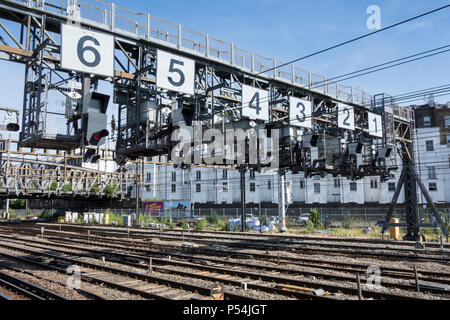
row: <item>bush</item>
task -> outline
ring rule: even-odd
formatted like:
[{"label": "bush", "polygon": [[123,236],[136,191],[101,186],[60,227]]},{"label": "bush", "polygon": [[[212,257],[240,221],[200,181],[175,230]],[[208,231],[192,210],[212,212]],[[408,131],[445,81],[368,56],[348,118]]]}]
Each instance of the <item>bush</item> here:
[{"label": "bush", "polygon": [[53,222],[57,221],[57,217],[56,213],[53,212],[43,211],[39,217],[41,219],[45,220],[47,222]]},{"label": "bush", "polygon": [[53,181],[50,185],[49,190],[52,191],[56,191],[58,187],[58,183],[57,181]]},{"label": "bush", "polygon": [[114,198],[119,192],[119,188],[118,184],[113,184],[115,185],[109,185],[105,187],[104,192],[106,196],[106,197],[110,198]]},{"label": "bush", "polygon": [[219,223],[219,219],[216,211],[212,211],[211,215],[208,219],[208,221],[210,224],[217,225]]},{"label": "bush", "polygon": [[310,220],[309,219],[306,223],[305,227],[308,232],[313,233],[315,232],[315,228],[314,223]]},{"label": "bush", "polygon": [[267,216],[266,214],[262,214],[264,215],[260,215],[259,220],[260,220],[260,224],[263,225],[267,225],[267,219],[268,221]]},{"label": "bush", "polygon": [[64,185],[61,190],[63,193],[67,193],[72,191],[72,185],[73,184],[69,183],[65,185]]},{"label": "bush", "polygon": [[187,230],[189,229],[189,224],[185,221],[183,221],[182,224],[182,229]]},{"label": "bush", "polygon": [[18,199],[10,201],[9,206],[10,208],[15,209],[25,209],[26,205],[26,200],[21,199]]},{"label": "bush", "polygon": [[90,191],[92,195],[93,194],[98,194],[100,190],[98,183],[96,182],[93,186]]},{"label": "bush", "polygon": [[160,221],[161,224],[165,224],[169,223],[170,219],[167,217],[162,217]]},{"label": "bush", "polygon": [[353,224],[353,220],[351,216],[350,212],[346,212],[346,214],[344,218],[343,227],[346,228],[351,228]]},{"label": "bush", "polygon": [[175,227],[175,224],[172,223],[168,225],[168,228],[171,229],[175,229],[176,225]]},{"label": "bush", "polygon": [[221,231],[228,231],[226,232],[232,231],[232,229],[230,225],[229,220],[226,220],[223,225],[222,227],[221,225]]},{"label": "bush", "polygon": [[450,231],[450,215],[447,209],[445,209],[444,212],[444,218],[447,229]]},{"label": "bush", "polygon": [[319,210],[317,209],[313,209],[312,208],[309,222],[310,220],[314,228],[318,229],[322,229],[323,227],[322,220],[322,216]]},{"label": "bush", "polygon": [[204,219],[202,220],[201,220],[196,224],[195,229],[196,231],[200,231],[205,230],[207,225],[207,221]]}]

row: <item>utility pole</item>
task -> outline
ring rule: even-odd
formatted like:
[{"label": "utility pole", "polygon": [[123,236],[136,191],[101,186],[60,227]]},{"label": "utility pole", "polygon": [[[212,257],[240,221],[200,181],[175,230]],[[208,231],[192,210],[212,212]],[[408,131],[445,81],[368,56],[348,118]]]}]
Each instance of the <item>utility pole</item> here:
[{"label": "utility pole", "polygon": [[241,182],[241,231],[244,232],[247,230],[246,225],[246,177],[245,177],[247,169],[245,165],[240,165],[239,169]]},{"label": "utility pole", "polygon": [[281,169],[279,173],[280,177],[280,201],[279,210],[280,224],[279,231],[281,232],[285,232],[287,231],[286,222],[286,200],[285,179],[285,171]]}]

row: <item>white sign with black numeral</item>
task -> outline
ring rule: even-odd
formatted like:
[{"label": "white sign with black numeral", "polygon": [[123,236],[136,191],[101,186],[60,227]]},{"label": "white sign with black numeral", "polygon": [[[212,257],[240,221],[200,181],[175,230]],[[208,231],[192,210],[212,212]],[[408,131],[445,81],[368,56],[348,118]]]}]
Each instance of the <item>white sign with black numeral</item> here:
[{"label": "white sign with black numeral", "polygon": [[269,91],[252,87],[251,86],[243,85],[242,90],[242,116],[248,118],[252,120],[258,120],[269,121]]},{"label": "white sign with black numeral", "polygon": [[354,108],[345,104],[339,104],[338,107],[338,127],[340,128],[354,131],[355,129],[355,117]]},{"label": "white sign with black numeral", "polygon": [[61,67],[67,70],[99,75],[110,77],[114,77],[114,37],[103,33],[95,32],[64,24],[62,24],[61,61]]},{"label": "white sign with black numeral", "polygon": [[369,134],[376,137],[383,138],[383,130],[382,117],[383,116],[372,113],[368,113],[369,129]]},{"label": "white sign with black numeral", "polygon": [[195,61],[184,57],[173,54],[161,50],[157,50],[157,87],[181,93],[194,95],[195,73]]},{"label": "white sign with black numeral", "polygon": [[312,109],[312,105],[311,101],[309,101],[293,97],[290,97],[290,107],[289,112],[290,124],[293,126],[308,128],[313,129]]}]

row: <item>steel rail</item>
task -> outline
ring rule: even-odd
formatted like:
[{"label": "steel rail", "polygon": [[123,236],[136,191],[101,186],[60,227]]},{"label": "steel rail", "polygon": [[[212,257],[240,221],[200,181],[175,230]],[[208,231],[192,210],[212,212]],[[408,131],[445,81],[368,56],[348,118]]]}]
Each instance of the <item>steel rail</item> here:
[{"label": "steel rail", "polygon": [[[39,252],[23,248],[19,248],[2,243],[0,243],[0,247],[6,248],[10,250],[22,252],[30,254],[54,259],[58,261],[63,261],[71,263],[75,265],[80,265],[85,267],[108,272],[109,273],[120,275],[124,275],[131,278],[142,280],[152,283],[162,284],[169,287],[198,293],[206,297],[210,297],[210,289],[192,284],[188,284],[172,280],[162,278],[129,271],[119,269],[87,262],[65,257],[58,256],[43,252]],[[242,296],[227,292],[223,295],[230,300],[251,300],[251,298]],[[109,283],[119,288],[120,286],[124,290],[135,290],[134,293],[139,294],[145,294],[145,292],[122,286],[116,283]],[[149,293],[147,294],[159,299],[167,299],[165,297]],[[102,280],[91,279],[97,281],[105,282],[102,278]],[[4,253],[0,253],[1,256]]]},{"label": "steel rail", "polygon": [[[299,286],[308,286],[316,289],[321,288],[325,288],[329,290],[337,289],[342,292],[349,293],[355,295],[355,289],[337,286],[329,286],[308,281],[282,278],[277,276],[270,276],[258,273],[242,271],[226,268],[206,266],[192,263],[163,259],[157,259],[153,258],[153,262],[161,264],[170,264],[175,266],[205,270],[209,272],[221,273],[227,275],[235,275],[243,278],[262,279],[269,282],[282,283]],[[35,245],[35,244],[29,246],[41,249],[49,249],[73,255],[81,255],[78,253],[67,252],[60,250],[55,250],[54,246],[93,253],[95,255],[84,255],[88,257],[95,258],[103,256],[112,256],[120,258],[112,261],[130,265],[139,268],[146,268],[143,265],[124,261],[122,260],[131,259],[147,260],[149,256],[143,256],[91,249],[70,245],[66,245],[55,243],[45,243],[42,241],[36,241],[36,243],[40,243],[44,246]],[[299,271],[282,268],[258,266],[244,263],[234,262],[229,263],[229,264],[246,268],[255,269],[264,269],[268,271],[273,271],[306,275],[315,276],[319,278],[344,281],[350,282],[354,282],[354,277],[337,275],[329,275],[322,273],[306,271]],[[416,288],[410,285],[385,282],[381,284],[385,287],[407,290]],[[186,276],[196,277],[196,275],[160,267],[154,267],[154,269],[159,269],[163,272],[179,274]],[[370,291],[365,291],[365,295],[374,296],[380,298],[387,298],[391,299],[395,298],[387,294]],[[443,294],[441,290],[432,289],[426,291]],[[208,261],[221,263],[223,261],[215,261],[211,259],[197,259]],[[202,278],[214,281],[218,279],[205,276]],[[189,258],[188,256],[182,255],[172,255],[178,257]],[[231,283],[235,285],[241,282],[231,281]],[[18,245],[24,245],[21,241]],[[398,294],[397,298],[402,297]],[[219,281],[223,282],[221,278]]]},{"label": "steel rail", "polygon": [[19,293],[31,298],[35,300],[71,300],[67,298],[55,293],[41,287],[33,284],[29,282],[2,272],[0,272],[0,285],[10,286],[11,289],[18,290]]}]

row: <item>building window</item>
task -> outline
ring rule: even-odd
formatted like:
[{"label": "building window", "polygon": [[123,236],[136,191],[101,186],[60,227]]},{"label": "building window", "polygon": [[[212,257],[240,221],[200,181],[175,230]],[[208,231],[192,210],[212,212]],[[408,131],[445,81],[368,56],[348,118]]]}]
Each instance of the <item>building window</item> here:
[{"label": "building window", "polygon": [[424,116],[424,126],[431,126],[431,118],[428,116]]},{"label": "building window", "polygon": [[446,116],[445,119],[445,126],[446,128],[450,128],[450,116]]},{"label": "building window", "polygon": [[250,179],[253,179],[254,181],[255,177],[255,170],[250,170]]},{"label": "building window", "polygon": [[250,192],[255,192],[256,191],[256,187],[255,183],[250,183]]},{"label": "building window", "polygon": [[447,141],[447,146],[450,147],[450,134],[448,134],[446,135]]},{"label": "building window", "polygon": [[153,191],[152,190],[152,186],[151,185],[147,185],[146,187],[146,191],[149,192]]},{"label": "building window", "polygon": [[172,184],[172,193],[176,193],[176,184]]},{"label": "building window", "polygon": [[201,193],[201,184],[196,184],[196,191],[197,193]]},{"label": "building window", "polygon": [[177,181],[177,177],[176,172],[172,172],[172,182],[176,182]]},{"label": "building window", "polygon": [[350,185],[350,191],[357,191],[357,183],[355,182],[351,182]]},{"label": "building window", "polygon": [[228,182],[223,182],[223,192],[229,192],[228,186]]},{"label": "building window", "polygon": [[227,180],[228,178],[228,170],[223,170],[222,178],[223,180]]},{"label": "building window", "polygon": [[268,181],[268,190],[271,190],[272,188],[271,181]]},{"label": "building window", "polygon": [[314,193],[319,194],[321,193],[321,187],[320,183],[315,183],[314,186]]},{"label": "building window", "polygon": [[436,192],[437,190],[437,184],[435,183],[430,183],[429,186],[429,191],[432,192]]},{"label": "building window", "polygon": [[371,180],[370,185],[371,185],[371,189],[378,189],[378,181],[376,180]]},{"label": "building window", "polygon": [[151,182],[151,173],[147,173],[147,182]]},{"label": "building window", "polygon": [[434,151],[434,142],[431,140],[427,141],[426,142],[426,151]]},{"label": "building window", "polygon": [[305,180],[300,180],[300,189],[305,189]]},{"label": "building window", "polygon": [[201,181],[201,171],[197,171],[196,174],[196,179],[197,181]]},{"label": "building window", "polygon": [[340,179],[334,179],[334,187],[336,188],[340,188],[340,183],[341,183]]},{"label": "building window", "polygon": [[391,192],[395,192],[396,188],[396,184],[394,183],[389,183],[388,186],[388,190]]},{"label": "building window", "polygon": [[436,168],[434,167],[428,167],[428,178],[431,179],[435,179],[437,178],[436,173]]}]

